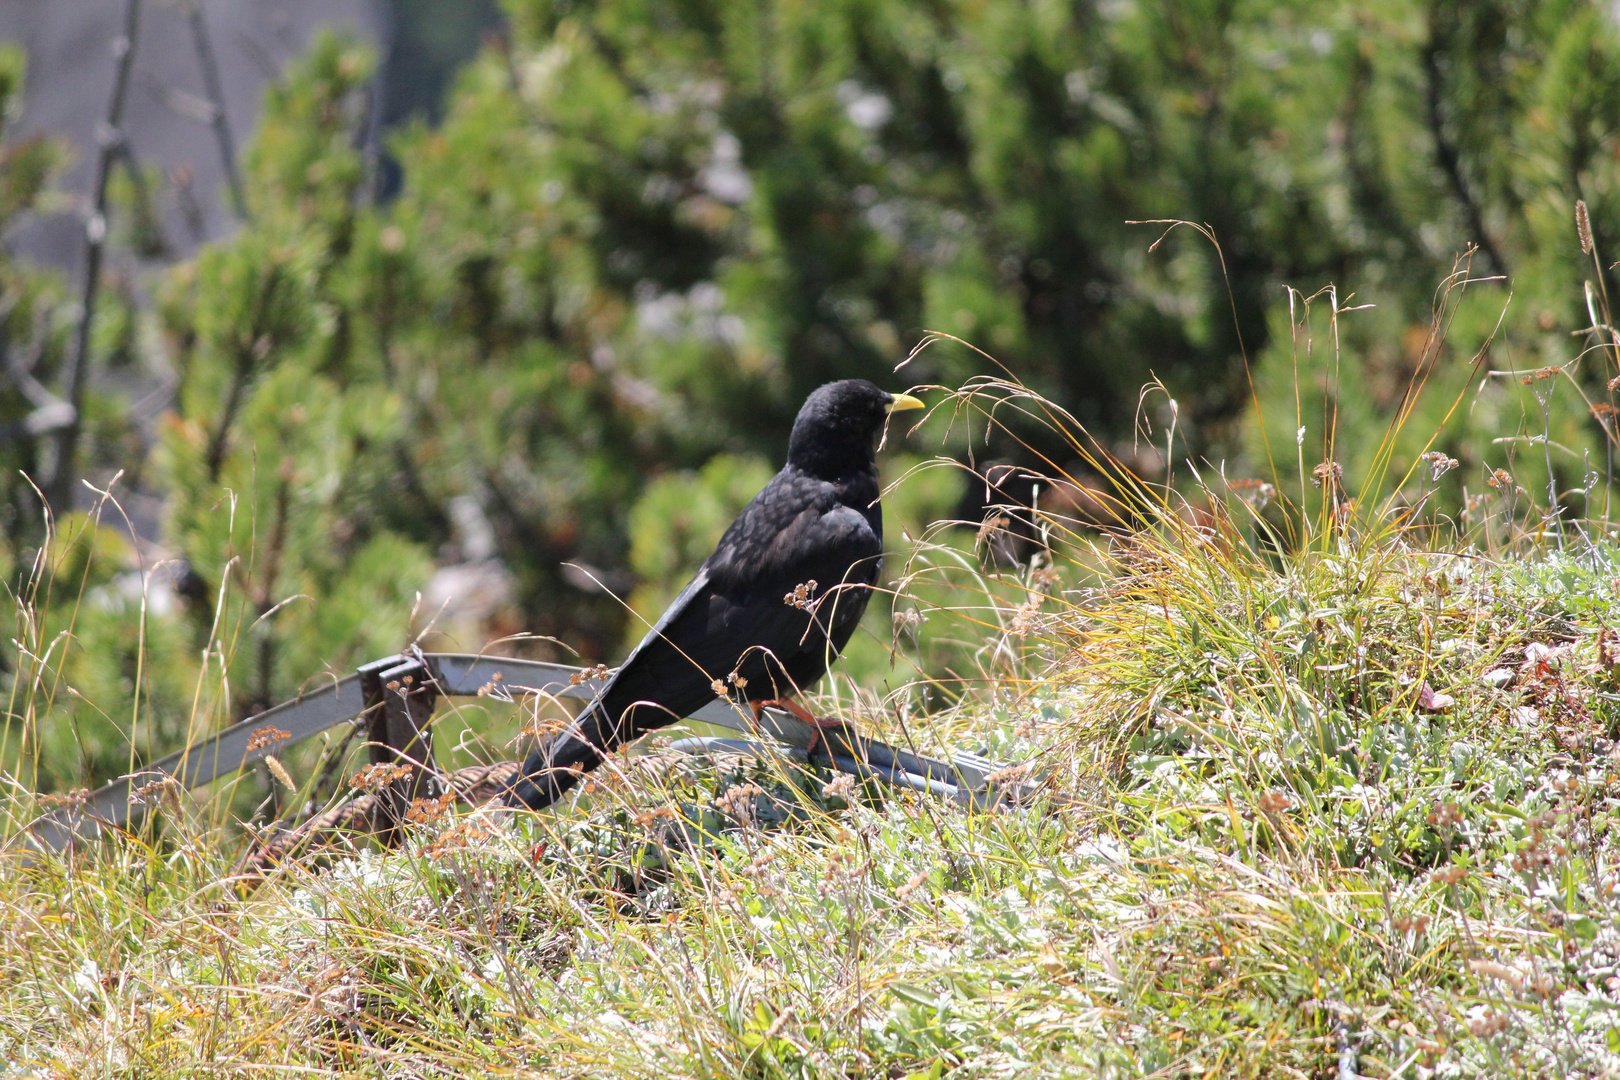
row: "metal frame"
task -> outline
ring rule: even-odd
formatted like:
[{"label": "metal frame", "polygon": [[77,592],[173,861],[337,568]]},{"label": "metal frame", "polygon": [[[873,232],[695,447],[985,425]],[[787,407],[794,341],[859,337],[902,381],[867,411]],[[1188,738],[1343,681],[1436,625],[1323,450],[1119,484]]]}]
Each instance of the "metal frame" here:
[{"label": "metal frame", "polygon": [[[76,841],[123,829],[144,810],[129,800],[135,787],[168,776],[190,789],[235,772],[279,750],[345,724],[365,724],[373,764],[404,764],[409,774],[391,784],[373,825],[386,837],[400,829],[403,812],[413,798],[440,793],[441,782],[433,764],[430,720],[438,696],[469,697],[497,688],[511,694],[536,693],[554,698],[594,699],[604,680],[581,677],[580,668],[517,658],[471,654],[414,652],[383,658],[163,758],[90,794],[81,806],[58,808],[36,820],[22,839],[39,847],[62,851]],[[719,698],[692,715],[690,720],[741,732],[749,738],[694,738],[678,741],[674,748],[688,752],[722,751],[761,754],[773,751],[804,762],[819,738],[832,766],[842,772],[932,794],[971,808],[993,806],[986,779],[996,766],[982,757],[962,752],[943,762],[858,736],[851,730],[817,730],[784,712],[766,709],[756,730],[742,710]],[[252,737],[267,727],[288,733],[273,743]],[[770,747],[756,736],[767,736],[781,747]]]}]

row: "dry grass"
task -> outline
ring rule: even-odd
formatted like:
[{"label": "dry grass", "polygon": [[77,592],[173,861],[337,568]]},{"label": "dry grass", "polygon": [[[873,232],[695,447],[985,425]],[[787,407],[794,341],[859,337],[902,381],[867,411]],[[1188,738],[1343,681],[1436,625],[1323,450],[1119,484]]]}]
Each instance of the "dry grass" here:
[{"label": "dry grass", "polygon": [[[62,857],[5,857],[0,870],[0,1075],[269,1075],[719,1077],[1600,1075],[1620,1071],[1620,859],[1610,826],[1620,812],[1620,644],[1610,632],[1620,557],[1610,540],[1552,539],[1528,496],[1500,560],[1401,515],[1415,500],[1338,514],[1329,491],[1307,523],[1303,486],[1288,506],[1295,541],[1283,543],[1253,484],[1211,484],[1182,499],[1119,476],[1127,532],[1110,538],[1048,509],[1035,557],[996,575],[981,568],[971,535],[925,537],[898,580],[900,633],[926,624],[951,673],[880,696],[835,682],[828,702],[889,740],[978,749],[1022,766],[999,779],[1040,782],[1027,804],[981,814],[776,763],[668,755],[590,784],[581,804],[554,816],[435,812],[395,851],[358,850],[325,872],[288,868],[243,901],[228,882],[241,834],[224,824],[217,793],[165,798],[146,831]],[[1073,438],[1071,450],[1109,468],[1067,418],[1013,384],[985,381],[949,397],[964,418],[1021,410]],[[41,807],[18,793],[5,811],[12,834]]]}]

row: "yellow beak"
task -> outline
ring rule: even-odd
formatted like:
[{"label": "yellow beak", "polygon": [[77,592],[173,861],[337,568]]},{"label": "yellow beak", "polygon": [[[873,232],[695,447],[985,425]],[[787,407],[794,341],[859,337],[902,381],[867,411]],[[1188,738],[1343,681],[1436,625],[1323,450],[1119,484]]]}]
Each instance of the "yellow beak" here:
[{"label": "yellow beak", "polygon": [[921,409],[926,407],[924,402],[907,394],[896,394],[887,408],[888,413],[917,409]]}]

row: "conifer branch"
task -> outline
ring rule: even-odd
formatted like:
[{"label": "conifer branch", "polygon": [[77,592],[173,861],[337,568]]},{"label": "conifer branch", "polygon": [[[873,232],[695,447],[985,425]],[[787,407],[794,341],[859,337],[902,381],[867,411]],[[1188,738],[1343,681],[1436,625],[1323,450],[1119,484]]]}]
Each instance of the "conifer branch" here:
[{"label": "conifer branch", "polygon": [[72,486],[77,472],[76,459],[82,424],[82,401],[91,347],[91,336],[98,295],[107,234],[108,189],[111,170],[121,154],[126,138],[122,125],[136,47],[142,0],[126,0],[122,34],[112,41],[116,67],[106,118],[97,132],[98,152],[90,214],[85,225],[86,243],[81,292],[81,310],[74,343],[62,380],[60,397],[74,412],[58,433],[54,469],[46,491],[49,502],[60,512],[71,508]]},{"label": "conifer branch", "polygon": [[1437,35],[1432,33],[1430,42],[1422,50],[1421,59],[1426,85],[1426,119],[1434,145],[1436,158],[1455,197],[1462,206],[1473,241],[1487,258],[1492,274],[1508,277],[1507,264],[1486,229],[1483,212],[1462,168],[1460,149],[1446,136],[1443,112],[1443,76],[1440,66],[1441,47]]}]

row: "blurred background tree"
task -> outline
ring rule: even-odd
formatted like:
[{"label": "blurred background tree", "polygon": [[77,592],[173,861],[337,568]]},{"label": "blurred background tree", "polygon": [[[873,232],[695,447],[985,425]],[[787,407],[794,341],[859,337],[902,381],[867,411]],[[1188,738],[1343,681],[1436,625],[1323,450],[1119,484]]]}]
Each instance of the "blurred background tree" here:
[{"label": "blurred background tree", "polygon": [[[1620,244],[1620,52],[1611,15],[1597,2],[1070,3],[714,0],[507,0],[504,23],[456,78],[438,123],[415,119],[388,137],[399,191],[381,203],[363,151],[374,62],[356,42],[327,36],[272,91],[244,167],[251,223],[166,275],[149,333],[100,335],[104,366],[117,342],[157,351],[176,373],[177,397],[154,454],[92,431],[86,460],[108,466],[128,455],[167,497],[165,549],[184,562],[174,619],[198,642],[228,624],[242,633],[228,659],[235,716],[285,697],[324,664],[338,671],[436,624],[442,644],[475,649],[501,631],[553,635],[587,660],[613,660],[641,631],[608,588],[651,617],[783,453],[793,413],[809,390],[834,377],[955,384],[991,366],[973,351],[944,342],[893,373],[927,329],[970,340],[1151,474],[1164,460],[1130,451],[1138,420],[1166,421],[1165,398],[1137,399],[1151,377],[1177,402],[1175,452],[1269,479],[1338,455],[1360,479],[1416,377],[1432,387],[1387,465],[1398,480],[1433,443],[1464,461],[1443,495],[1456,508],[1490,468],[1508,465],[1525,488],[1545,491],[1550,456],[1560,501],[1585,514],[1579,491],[1608,459],[1602,432],[1580,395],[1608,404],[1612,361],[1577,357],[1590,323],[1583,281],[1600,297],[1616,285],[1575,237],[1573,204],[1586,199],[1600,256]],[[951,511],[963,484],[941,473],[898,505],[913,529]],[[1444,340],[1428,334],[1437,288],[1461,264],[1477,282],[1448,296]],[[1191,231],[1129,223],[1174,217],[1209,225],[1220,249]],[[1562,364],[1568,375],[1524,385],[1520,374]],[[477,580],[489,596],[471,616],[459,608]],[[976,453],[1014,456],[1005,438]]]},{"label": "blurred background tree", "polygon": [[[38,471],[39,438],[57,429],[63,421],[65,405],[49,385],[66,347],[69,328],[63,282],[56,276],[15,258],[7,246],[0,243],[0,423],[0,535],[19,536],[24,527],[21,517],[27,483],[24,474]],[[62,146],[44,137],[13,139],[9,131],[21,111],[26,59],[18,48],[0,45],[0,235],[48,199],[47,184],[62,157]]]}]

